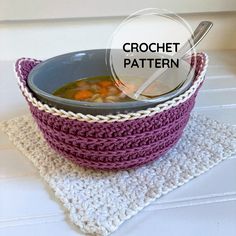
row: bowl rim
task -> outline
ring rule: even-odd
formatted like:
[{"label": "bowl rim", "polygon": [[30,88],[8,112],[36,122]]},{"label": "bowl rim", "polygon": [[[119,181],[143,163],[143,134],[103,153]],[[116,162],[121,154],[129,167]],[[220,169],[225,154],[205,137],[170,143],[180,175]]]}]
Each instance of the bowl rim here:
[{"label": "bowl rim", "polygon": [[108,49],[91,49],[89,50],[85,50],[73,52],[68,53],[59,55],[56,56],[43,61],[36,65],[29,73],[27,81],[27,84],[30,90],[37,95],[41,96],[44,98],[48,99],[49,101],[56,102],[63,105],[77,106],[81,107],[92,108],[98,108],[102,109],[103,106],[105,110],[106,109],[116,109],[120,107],[130,108],[137,107],[141,107],[147,105],[153,105],[157,104],[162,103],[175,97],[181,94],[187,90],[191,85],[192,79],[191,81],[187,79],[184,82],[179,88],[167,93],[164,95],[160,96],[159,101],[155,100],[150,101],[148,100],[138,100],[123,102],[108,103],[100,102],[78,101],[79,100],[68,99],[56,96],[52,94],[48,93],[37,87],[33,81],[33,77],[35,73],[47,64],[59,58],[68,56],[80,53],[86,53],[90,52],[103,51]]}]

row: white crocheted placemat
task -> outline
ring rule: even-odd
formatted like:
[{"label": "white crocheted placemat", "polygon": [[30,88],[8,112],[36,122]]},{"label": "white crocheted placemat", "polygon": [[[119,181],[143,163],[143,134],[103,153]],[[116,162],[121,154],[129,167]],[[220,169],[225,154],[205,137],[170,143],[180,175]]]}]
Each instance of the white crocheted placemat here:
[{"label": "white crocheted placemat", "polygon": [[64,159],[50,148],[46,143],[31,117],[28,115],[4,122],[0,125],[3,130],[20,150],[30,159],[39,171],[40,174],[54,191],[57,198],[60,199],[70,216],[71,221],[79,227],[83,232],[98,235],[107,235],[116,230],[119,225],[156,199],[205,172],[223,160],[236,153],[236,130],[232,127],[198,115],[192,115],[189,123],[185,130],[181,139],[175,147],[160,159],[153,163],[134,170],[111,172],[98,171],[90,170],[79,167]]}]

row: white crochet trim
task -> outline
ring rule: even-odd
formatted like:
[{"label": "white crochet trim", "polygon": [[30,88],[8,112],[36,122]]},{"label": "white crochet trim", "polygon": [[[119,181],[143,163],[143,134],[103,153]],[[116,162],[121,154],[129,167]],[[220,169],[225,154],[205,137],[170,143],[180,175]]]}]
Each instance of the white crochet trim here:
[{"label": "white crochet trim", "polygon": [[198,115],[192,115],[180,141],[175,147],[160,159],[148,165],[133,170],[112,172],[110,171],[96,171],[79,167],[65,159],[50,148],[47,144],[32,118],[29,116],[20,117],[6,122],[2,124],[3,131],[7,133],[9,137],[25,156],[30,159],[39,171],[40,174],[53,190],[55,193],[56,197],[60,199],[70,216],[71,221],[75,224],[85,233],[100,235],[108,235],[114,231],[126,220],[136,214],[146,206],[163,195],[186,183],[192,179],[207,171],[225,159],[236,153],[236,132],[235,128],[216,122]]},{"label": "white crochet trim", "polygon": [[[194,83],[187,91],[177,97],[160,104],[154,107],[132,113],[112,115],[92,115],[88,114],[76,113],[70,111],[66,111],[62,109],[58,109],[54,107],[51,107],[46,104],[44,104],[35,98],[29,90],[23,84],[20,80],[20,78],[15,70],[18,83],[22,92],[31,104],[39,109],[52,114],[58,116],[65,118],[74,119],[82,121],[93,122],[113,122],[117,121],[119,122],[123,121],[136,119],[154,115],[155,114],[167,110],[180,104],[184,102],[192,96],[195,92],[204,79],[204,78],[208,64],[208,57],[206,53],[202,53],[205,58],[205,63],[200,74],[198,79]],[[22,61],[27,60],[35,62],[36,61],[29,58],[23,58]],[[21,59],[19,62],[19,71],[21,71],[21,64],[20,66]]]}]

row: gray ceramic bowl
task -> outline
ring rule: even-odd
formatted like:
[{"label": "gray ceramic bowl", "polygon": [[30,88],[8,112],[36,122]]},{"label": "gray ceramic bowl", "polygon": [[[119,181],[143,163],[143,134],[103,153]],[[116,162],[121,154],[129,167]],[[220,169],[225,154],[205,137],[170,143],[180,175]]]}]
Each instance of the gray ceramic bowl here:
[{"label": "gray ceramic bowl", "polygon": [[[155,106],[159,102],[155,101],[150,102],[146,101],[116,102],[118,103],[99,103],[78,101],[62,98],[52,95],[55,90],[67,83],[88,77],[110,75],[110,70],[105,63],[106,49],[98,49],[92,50],[74,52],[58,56],[45,61],[33,68],[29,75],[28,82],[28,86],[36,97],[43,102],[48,104],[57,108],[75,112],[76,113],[90,114],[95,115],[100,114],[104,115],[109,114],[125,113],[144,109]],[[162,98],[162,102],[163,102],[181,93],[189,87],[191,81],[190,81],[177,91],[175,91],[167,96]],[[184,70],[186,69],[182,68],[180,69]]]}]

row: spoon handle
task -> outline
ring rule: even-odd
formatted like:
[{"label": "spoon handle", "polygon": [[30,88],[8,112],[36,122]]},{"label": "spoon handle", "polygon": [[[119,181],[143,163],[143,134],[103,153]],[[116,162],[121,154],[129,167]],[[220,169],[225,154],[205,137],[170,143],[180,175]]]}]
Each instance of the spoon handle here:
[{"label": "spoon handle", "polygon": [[178,58],[182,58],[192,50],[192,49],[196,47],[199,43],[205,36],[209,31],[213,25],[213,23],[209,21],[202,21],[198,26],[193,33],[191,37],[180,49],[175,56],[176,57]]}]

